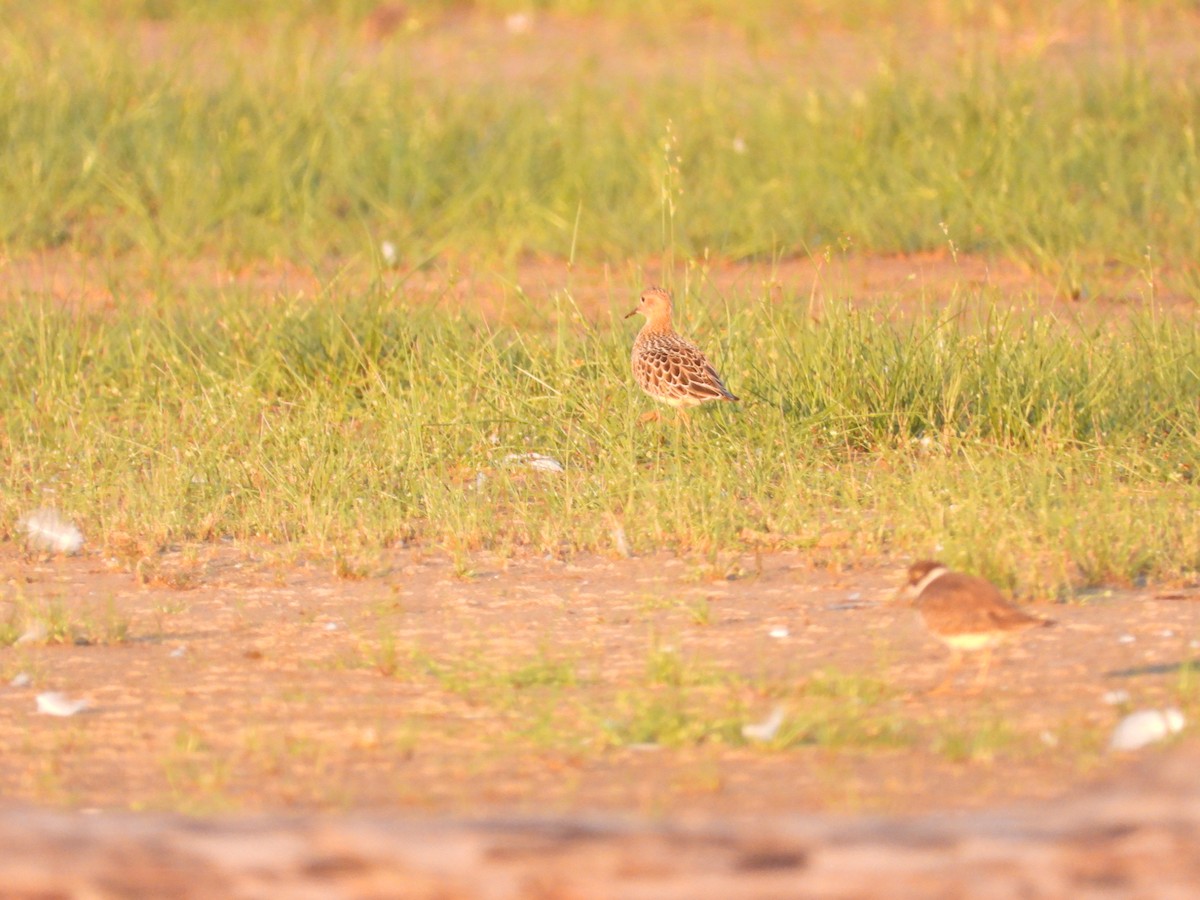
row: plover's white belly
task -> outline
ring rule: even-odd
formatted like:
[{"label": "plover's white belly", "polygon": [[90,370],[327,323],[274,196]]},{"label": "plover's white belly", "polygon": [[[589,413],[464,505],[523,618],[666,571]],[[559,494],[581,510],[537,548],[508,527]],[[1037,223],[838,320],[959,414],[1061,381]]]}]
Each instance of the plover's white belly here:
[{"label": "plover's white belly", "polygon": [[978,633],[944,634],[938,634],[937,637],[944,643],[954,649],[964,651],[973,651],[995,646],[1003,641],[1006,633],[1000,632],[976,632]]}]

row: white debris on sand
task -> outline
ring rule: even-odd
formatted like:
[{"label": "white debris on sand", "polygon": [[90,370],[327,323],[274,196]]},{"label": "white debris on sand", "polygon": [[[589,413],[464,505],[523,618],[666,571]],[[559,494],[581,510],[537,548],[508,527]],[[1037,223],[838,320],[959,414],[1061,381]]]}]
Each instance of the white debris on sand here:
[{"label": "white debris on sand", "polygon": [[538,453],[531,452],[523,454],[510,454],[504,457],[505,464],[523,464],[531,468],[543,471],[560,473],[564,471],[563,465],[554,458]]},{"label": "white debris on sand", "polygon": [[1186,721],[1178,709],[1171,708],[1162,710],[1142,710],[1129,714],[1119,722],[1110,739],[1109,751],[1135,751],[1165,738],[1182,730]]},{"label": "white debris on sand", "polygon": [[750,741],[766,742],[772,740],[776,735],[785,718],[784,708],[777,705],[766,719],[761,722],[743,725],[741,730],[743,737]]},{"label": "white debris on sand", "polygon": [[87,700],[71,700],[64,694],[60,692],[44,692],[36,696],[37,711],[42,714],[61,717],[69,717],[89,708],[90,704]]},{"label": "white debris on sand", "polygon": [[78,553],[84,544],[84,536],[78,527],[68,518],[53,508],[39,508],[21,517],[17,524],[18,530],[24,532],[27,545],[32,549],[70,555]]},{"label": "white debris on sand", "polygon": [[14,643],[17,645],[28,644],[39,644],[45,642],[49,633],[47,626],[42,620],[33,620],[26,628]]}]

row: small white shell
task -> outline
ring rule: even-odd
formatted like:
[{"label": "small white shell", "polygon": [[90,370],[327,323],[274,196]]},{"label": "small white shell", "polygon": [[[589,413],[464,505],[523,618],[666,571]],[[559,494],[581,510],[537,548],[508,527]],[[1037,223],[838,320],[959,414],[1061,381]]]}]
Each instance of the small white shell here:
[{"label": "small white shell", "polygon": [[86,700],[71,700],[65,694],[58,692],[44,692],[36,696],[37,711],[43,714],[61,717],[67,717],[72,716],[88,708],[91,704]]},{"label": "small white shell", "polygon": [[564,471],[564,466],[554,458],[538,453],[530,452],[523,454],[509,454],[504,459],[504,463],[521,463],[538,470],[543,471],[560,473]]},{"label": "small white shell", "polygon": [[765,742],[772,740],[777,733],[785,718],[783,706],[776,706],[766,719],[758,723],[744,724],[741,730],[742,734],[747,740]]},{"label": "small white shell", "polygon": [[1129,714],[1119,722],[1110,739],[1109,751],[1135,751],[1182,730],[1186,721],[1181,712],[1175,708],[1162,710],[1142,710]]}]

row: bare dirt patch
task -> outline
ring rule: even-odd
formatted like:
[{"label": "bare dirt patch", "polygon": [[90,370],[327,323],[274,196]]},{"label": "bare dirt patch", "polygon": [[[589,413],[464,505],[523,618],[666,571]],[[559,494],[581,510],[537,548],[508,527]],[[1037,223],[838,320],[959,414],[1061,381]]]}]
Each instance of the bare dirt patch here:
[{"label": "bare dirt patch", "polygon": [[[1200,16],[1185,4],[1099,8],[1077,3],[1056,3],[1028,9],[1012,3],[973,13],[936,3],[916,4],[872,16],[833,4],[801,4],[762,16],[764,9],[691,18],[669,10],[661,16],[537,14],[498,15],[490,11],[463,9],[433,10],[400,3],[383,3],[356,22],[309,14],[291,25],[317,47],[351,66],[397,68],[416,83],[438,82],[472,88],[502,86],[552,90],[574,72],[619,87],[667,79],[695,82],[707,79],[785,81],[806,87],[854,92],[884,72],[936,78],[986,49],[1008,65],[1035,62],[1065,71],[1121,67],[1131,54],[1145,54],[1157,73],[1179,75],[1195,68],[1195,48],[1191,38]],[[189,53],[200,74],[218,80],[223,73],[213,70],[213,48],[237,40],[246,67],[268,54],[270,28],[244,28],[231,37],[228,25],[140,21],[128,30],[130,44],[148,66]]]},{"label": "bare dirt patch", "polygon": [[[632,560],[474,559],[471,574],[445,558],[416,551],[391,551],[368,559],[309,561],[278,550],[199,548],[122,561],[97,553],[78,559],[29,560],[4,550],[0,618],[23,630],[30,610],[42,610],[57,632],[0,650],[0,739],[8,749],[0,787],[12,801],[79,808],[216,810],[353,809],[470,814],[628,812],[657,816],[970,808],[1021,798],[1053,798],[1126,763],[1102,750],[1123,708],[1179,705],[1195,695],[1186,670],[1200,654],[1200,596],[1194,588],[1099,593],[1078,604],[1036,607],[1059,621],[1003,652],[984,692],[968,692],[969,671],[950,695],[928,694],[945,672],[946,652],[924,633],[910,610],[888,603],[897,581],[894,567],[818,568],[796,553],[690,561],[664,555]],[[744,743],[733,730],[706,732],[710,714],[753,723],[778,705],[791,723],[826,710],[784,745]],[[660,743],[631,732],[646,704],[680,702],[692,720]],[[91,701],[92,708],[69,719],[37,714],[35,696],[48,690]],[[879,693],[858,714],[830,712],[827,694],[853,708],[861,691]],[[1129,693],[1125,705],[1104,701],[1113,690]],[[666,662],[682,674],[655,678]]]},{"label": "bare dirt patch", "polygon": [[149,304],[166,294],[192,296],[198,304],[208,297],[231,296],[262,304],[297,298],[318,302],[331,294],[341,297],[379,287],[405,305],[468,311],[498,325],[536,321],[547,323],[576,311],[598,323],[629,311],[643,285],[674,284],[677,294],[697,294],[706,299],[764,297],[776,302],[805,302],[818,317],[829,303],[848,303],[892,316],[914,315],[956,305],[963,308],[993,306],[1031,314],[1047,313],[1082,322],[1110,321],[1149,307],[1193,317],[1199,308],[1183,289],[1172,289],[1172,272],[1162,270],[1152,291],[1142,274],[1115,265],[1102,269],[1091,282],[1093,294],[1085,298],[1072,296],[1065,283],[1015,260],[946,252],[899,256],[820,255],[767,262],[719,261],[670,269],[652,258],[617,268],[575,265],[552,259],[525,259],[501,266],[445,259],[420,268],[374,271],[366,260],[329,260],[313,265],[276,261],[232,266],[217,260],[150,260],[133,256],[102,261],[63,251],[0,260],[0,303],[48,302],[80,310],[111,310],[130,303]]},{"label": "bare dirt patch", "polygon": [[571,821],[504,818],[480,821],[417,821],[361,815],[338,817],[260,816],[199,822],[163,815],[76,815],[20,811],[0,813],[0,871],[12,896],[104,895],[261,897],[302,896],[445,898],[472,897],[621,898],[773,897],[960,897],[1191,896],[1200,875],[1200,861],[1192,851],[1200,837],[1200,798],[1194,776],[1198,758],[1194,745],[1147,764],[1119,782],[1106,784],[1050,806],[1028,805],[996,814],[848,818],[817,815],[660,823],[596,816]]}]

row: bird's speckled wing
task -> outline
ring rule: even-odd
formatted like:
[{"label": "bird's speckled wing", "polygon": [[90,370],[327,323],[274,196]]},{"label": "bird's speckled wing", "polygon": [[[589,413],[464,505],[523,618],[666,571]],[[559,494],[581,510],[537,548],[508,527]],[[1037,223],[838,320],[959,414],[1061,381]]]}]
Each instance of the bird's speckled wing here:
[{"label": "bird's speckled wing", "polygon": [[632,365],[636,381],[642,389],[652,396],[667,400],[702,402],[709,400],[738,400],[728,390],[715,370],[698,347],[676,334],[652,335],[635,343],[632,358]]}]

